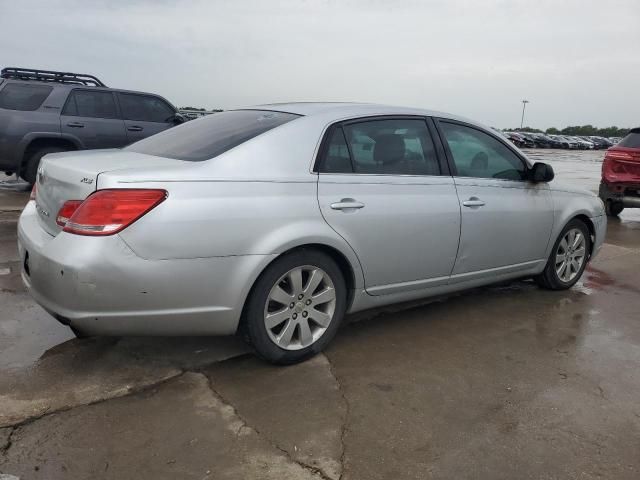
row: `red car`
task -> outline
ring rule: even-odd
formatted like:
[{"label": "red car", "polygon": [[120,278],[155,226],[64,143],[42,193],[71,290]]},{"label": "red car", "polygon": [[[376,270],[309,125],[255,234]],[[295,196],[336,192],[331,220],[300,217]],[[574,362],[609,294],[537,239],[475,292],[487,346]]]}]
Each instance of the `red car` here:
[{"label": "red car", "polygon": [[634,128],[616,145],[607,150],[602,167],[602,177],[599,192],[599,196],[605,204],[607,216],[618,216],[624,208],[640,208],[640,128]]}]

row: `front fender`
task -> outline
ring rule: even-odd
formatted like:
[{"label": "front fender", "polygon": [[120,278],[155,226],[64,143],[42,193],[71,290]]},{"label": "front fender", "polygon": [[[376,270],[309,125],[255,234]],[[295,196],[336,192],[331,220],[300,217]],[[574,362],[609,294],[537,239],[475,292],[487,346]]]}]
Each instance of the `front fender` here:
[{"label": "front fender", "polygon": [[594,245],[600,245],[604,238],[604,233],[601,228],[597,228],[600,223],[598,219],[604,215],[602,204],[598,197],[592,194],[585,194],[562,190],[552,190],[552,196],[554,204],[554,224],[552,230],[551,238],[547,250],[547,257],[550,255],[554,245],[563,228],[574,218],[581,216],[588,218],[591,221],[596,237]]}]

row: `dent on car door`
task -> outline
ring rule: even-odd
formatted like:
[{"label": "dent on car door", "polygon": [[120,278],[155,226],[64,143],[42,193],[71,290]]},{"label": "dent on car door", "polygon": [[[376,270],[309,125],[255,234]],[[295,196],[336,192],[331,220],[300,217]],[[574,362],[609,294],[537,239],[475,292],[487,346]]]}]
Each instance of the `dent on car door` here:
[{"label": "dent on car door", "polygon": [[439,285],[447,282],[454,263],[458,245],[460,222],[459,206],[452,177],[448,175],[442,175],[433,141],[424,118],[378,118],[335,125],[327,133],[319,160],[318,199],[323,216],[330,226],[349,243],[356,253],[362,265],[367,292],[378,295]]},{"label": "dent on car door", "polygon": [[544,183],[533,183],[527,180],[528,168],[527,163],[502,141],[495,136],[469,125],[451,121],[439,120],[438,125],[450,160],[462,212],[462,221],[459,253],[452,274],[452,281],[463,281],[474,277],[512,271],[525,270],[545,262],[545,254],[553,223],[553,203],[548,185]]},{"label": "dent on car door", "polygon": [[125,123],[128,142],[132,143],[160,132],[170,127],[174,126],[173,119],[175,111],[170,105],[161,98],[151,95],[118,92],[118,99]]}]

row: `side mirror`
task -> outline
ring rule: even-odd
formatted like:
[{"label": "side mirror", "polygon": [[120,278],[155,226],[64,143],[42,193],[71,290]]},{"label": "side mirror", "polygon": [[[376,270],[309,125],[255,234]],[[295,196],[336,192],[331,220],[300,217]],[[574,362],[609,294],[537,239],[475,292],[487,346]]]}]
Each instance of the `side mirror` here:
[{"label": "side mirror", "polygon": [[178,112],[176,112],[173,116],[169,118],[169,123],[173,123],[174,125],[178,125],[183,123],[187,120],[185,116]]},{"label": "side mirror", "polygon": [[552,167],[545,163],[540,162],[536,162],[529,171],[529,180],[535,183],[545,182],[549,182],[553,180],[555,175]]}]

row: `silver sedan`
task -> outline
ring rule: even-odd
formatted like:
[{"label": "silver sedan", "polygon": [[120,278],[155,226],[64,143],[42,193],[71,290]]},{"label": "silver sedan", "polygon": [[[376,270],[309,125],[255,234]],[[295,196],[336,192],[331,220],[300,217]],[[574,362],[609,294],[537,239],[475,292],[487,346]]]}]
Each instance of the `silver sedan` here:
[{"label": "silver sedan", "polygon": [[19,248],[23,263],[23,278],[35,299],[60,321],[82,335],[227,335],[241,332],[264,358],[275,363],[296,363],[320,351],[332,339],[346,313],[394,303],[453,292],[505,280],[531,277],[547,289],[566,289],[574,285],[603,242],[606,225],[602,202],[590,192],[555,184],[551,166],[532,162],[498,133],[473,121],[444,113],[376,105],[336,103],[271,104],[218,113],[152,136],[123,149],[46,155],[39,169],[33,195],[19,221]]}]

